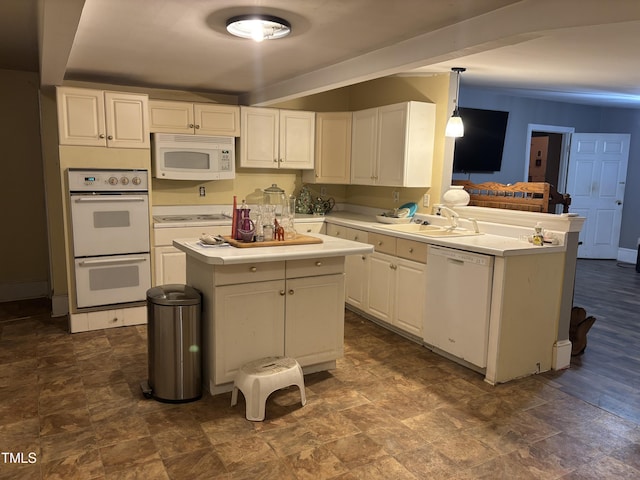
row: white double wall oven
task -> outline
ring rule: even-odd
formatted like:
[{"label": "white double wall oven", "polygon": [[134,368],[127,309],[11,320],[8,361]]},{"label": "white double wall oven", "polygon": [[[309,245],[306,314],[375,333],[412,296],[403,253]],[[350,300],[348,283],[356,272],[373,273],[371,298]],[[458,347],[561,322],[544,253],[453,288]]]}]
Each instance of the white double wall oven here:
[{"label": "white double wall oven", "polygon": [[114,305],[145,301],[147,291],[151,286],[148,178],[148,172],[143,170],[80,169],[68,169],[68,183],[73,244],[76,307],[80,309],[102,307],[109,308]]}]

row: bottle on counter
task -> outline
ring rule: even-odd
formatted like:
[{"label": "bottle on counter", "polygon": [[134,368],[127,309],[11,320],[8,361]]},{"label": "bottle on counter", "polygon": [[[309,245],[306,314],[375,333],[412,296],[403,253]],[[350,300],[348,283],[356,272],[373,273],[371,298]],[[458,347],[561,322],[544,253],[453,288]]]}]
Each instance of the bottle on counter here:
[{"label": "bottle on counter", "polygon": [[540,222],[537,222],[536,226],[534,228],[534,234],[532,240],[533,245],[539,246],[543,246],[544,244],[544,235],[543,228]]}]

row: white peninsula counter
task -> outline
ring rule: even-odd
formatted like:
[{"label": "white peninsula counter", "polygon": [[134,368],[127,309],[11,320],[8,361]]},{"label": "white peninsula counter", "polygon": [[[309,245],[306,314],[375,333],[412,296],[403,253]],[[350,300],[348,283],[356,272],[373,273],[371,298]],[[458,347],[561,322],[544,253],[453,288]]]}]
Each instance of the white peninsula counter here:
[{"label": "white peninsula counter", "polygon": [[335,368],[336,360],[343,355],[345,290],[344,268],[345,256],[373,253],[373,245],[317,234],[313,234],[323,241],[317,244],[246,248],[227,246],[202,246],[194,238],[174,240],[173,245],[186,253],[186,283],[202,292],[203,376],[204,384],[211,394],[230,391],[235,374],[243,364],[266,356],[283,355],[295,358],[307,373]]}]

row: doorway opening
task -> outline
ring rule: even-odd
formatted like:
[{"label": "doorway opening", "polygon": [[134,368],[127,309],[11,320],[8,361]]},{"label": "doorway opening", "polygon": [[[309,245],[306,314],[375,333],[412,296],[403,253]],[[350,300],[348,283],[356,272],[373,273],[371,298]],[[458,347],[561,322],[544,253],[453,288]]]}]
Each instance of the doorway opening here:
[{"label": "doorway opening", "polygon": [[524,181],[537,182],[547,182],[554,186],[558,192],[565,192],[567,183],[568,157],[569,157],[571,134],[576,130],[572,127],[567,127],[548,125],[528,124]]}]

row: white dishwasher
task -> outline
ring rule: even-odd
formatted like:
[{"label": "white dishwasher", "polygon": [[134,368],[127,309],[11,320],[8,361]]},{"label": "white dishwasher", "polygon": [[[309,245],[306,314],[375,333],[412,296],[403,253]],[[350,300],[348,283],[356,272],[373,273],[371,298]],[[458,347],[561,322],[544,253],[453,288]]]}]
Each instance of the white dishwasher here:
[{"label": "white dishwasher", "polygon": [[493,272],[493,256],[480,254],[444,247],[429,245],[427,258],[426,295],[426,312],[423,331],[423,338],[425,343],[481,368],[485,368],[487,363],[488,333]]}]

